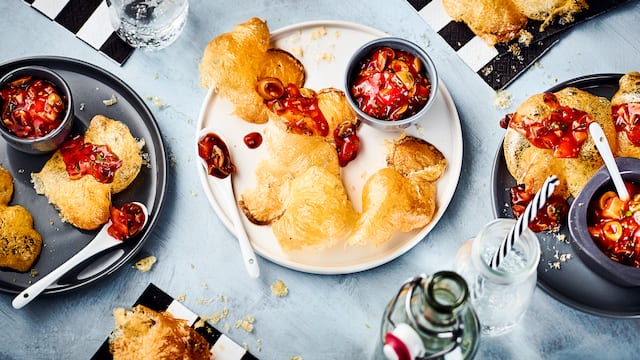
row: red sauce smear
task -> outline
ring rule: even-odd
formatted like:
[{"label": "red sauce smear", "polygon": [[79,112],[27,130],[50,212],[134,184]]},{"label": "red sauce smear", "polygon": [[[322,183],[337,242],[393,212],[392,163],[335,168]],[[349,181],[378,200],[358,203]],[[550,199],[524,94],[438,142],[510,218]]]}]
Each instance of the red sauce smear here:
[{"label": "red sauce smear", "polygon": [[84,137],[80,135],[76,135],[63,143],[60,148],[60,152],[65,163],[67,172],[71,179],[78,179],[87,174],[92,175],[98,182],[105,183],[111,183],[114,178],[116,170],[122,166],[122,162],[115,153],[113,153],[108,145],[97,145],[84,141]]},{"label": "red sauce smear", "polygon": [[327,136],[329,133],[329,124],[320,110],[316,96],[306,97],[301,94],[300,88],[293,84],[288,84],[282,96],[265,102],[269,109],[286,119],[286,125],[290,131],[297,134]]},{"label": "red sauce smear", "polygon": [[[563,219],[567,218],[569,206],[566,200],[561,195],[552,194],[547,200],[541,209],[539,209],[534,220],[527,225],[532,231],[537,232],[556,229],[561,226]],[[533,199],[535,195],[525,189],[525,185],[519,184],[509,189],[512,207],[512,212],[515,218],[519,218],[523,213],[527,206]]]},{"label": "red sauce smear", "polygon": [[350,90],[360,109],[367,114],[379,119],[392,121],[407,118],[416,113],[425,105],[430,96],[431,90],[431,85],[428,78],[424,74],[421,60],[408,52],[392,49],[387,46],[374,51],[359,64],[359,72]]},{"label": "red sauce smear", "polygon": [[113,207],[110,208],[110,217],[112,222],[111,226],[107,229],[109,235],[116,239],[123,241],[135,236],[141,231],[146,221],[146,217],[143,208],[138,204],[130,202],[131,203],[126,203],[119,208]]},{"label": "red sauce smear", "polygon": [[253,149],[257,148],[261,145],[263,140],[262,135],[258,132],[252,132],[246,135],[245,135],[243,140],[245,144],[248,148]]},{"label": "red sauce smear", "polygon": [[57,128],[62,122],[61,114],[65,112],[65,103],[52,83],[39,79],[35,79],[31,76],[25,76],[7,84],[0,89],[0,97],[2,101],[2,121],[5,127],[12,133],[21,138],[32,139],[43,137]]},{"label": "red sauce smear", "polygon": [[588,229],[597,246],[611,259],[625,265],[640,267],[640,189],[637,184],[625,182],[630,195],[630,200],[626,202],[622,201],[614,191],[607,191],[594,199],[588,209]]},{"label": "red sauce smear", "polygon": [[627,134],[628,140],[636,146],[640,146],[640,103],[627,103],[629,104],[616,105],[612,107],[612,114],[615,124],[616,130],[619,132],[623,131]]},{"label": "red sauce smear", "polygon": [[501,126],[506,127],[507,125],[522,135],[533,145],[539,148],[548,149],[552,149],[554,157],[559,158],[576,158],[579,154],[581,148],[588,137],[588,126],[593,120],[592,116],[583,111],[560,105],[556,96],[552,93],[544,93],[543,98],[545,103],[551,110],[550,115],[541,120],[535,120],[524,116],[518,117],[513,114],[506,115],[506,121],[501,123]]},{"label": "red sauce smear", "polygon": [[236,172],[236,167],[232,162],[228,148],[224,141],[215,133],[208,133],[198,141],[198,152],[200,157],[206,162],[208,174],[223,179]]},{"label": "red sauce smear", "polygon": [[339,165],[343,167],[347,165],[351,161],[356,158],[359,148],[360,141],[356,132],[357,130],[355,124],[347,121],[339,125],[334,131],[334,138],[338,155]]}]

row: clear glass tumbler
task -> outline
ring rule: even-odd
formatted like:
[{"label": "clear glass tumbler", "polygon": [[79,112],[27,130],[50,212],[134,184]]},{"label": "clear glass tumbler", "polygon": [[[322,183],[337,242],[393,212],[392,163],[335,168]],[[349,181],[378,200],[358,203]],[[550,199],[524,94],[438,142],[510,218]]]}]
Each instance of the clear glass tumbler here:
[{"label": "clear glass tumbler", "polygon": [[486,225],[475,238],[465,242],[456,255],[455,267],[457,272],[464,277],[469,287],[471,303],[476,312],[480,322],[482,335],[491,336],[502,335],[515,327],[526,311],[528,307],[536,286],[537,276],[537,268],[540,257],[540,246],[536,235],[527,227],[496,269],[488,265],[491,259],[515,223],[514,219],[496,219]]},{"label": "clear glass tumbler", "polygon": [[189,5],[188,0],[106,0],[109,10],[111,23],[119,36],[126,42],[134,47],[152,50],[162,49],[175,41],[182,31],[186,23]]}]

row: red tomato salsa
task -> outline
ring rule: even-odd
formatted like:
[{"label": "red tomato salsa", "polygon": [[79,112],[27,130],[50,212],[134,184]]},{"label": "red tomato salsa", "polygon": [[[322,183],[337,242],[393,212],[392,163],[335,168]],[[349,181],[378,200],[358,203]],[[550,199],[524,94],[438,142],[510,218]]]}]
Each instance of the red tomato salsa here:
[{"label": "red tomato salsa", "polygon": [[[293,84],[288,84],[284,89],[284,93],[279,97],[265,102],[269,109],[278,115],[286,119],[286,125],[290,131],[297,134],[327,136],[329,133],[329,126],[327,121],[319,108],[317,97],[314,93],[304,95],[299,88]],[[307,89],[304,91],[313,92]]]},{"label": "red tomato salsa", "polygon": [[388,47],[383,47],[374,51],[359,64],[359,71],[350,90],[360,109],[367,114],[378,119],[394,121],[410,117],[419,111],[426,103],[430,96],[431,90],[431,85],[428,78],[424,73],[422,61],[417,57],[405,51],[392,49]]},{"label": "red tomato salsa", "polygon": [[67,172],[71,179],[78,179],[87,174],[92,175],[98,182],[105,183],[112,183],[116,172],[122,165],[122,162],[115,153],[113,153],[108,145],[97,145],[84,141],[84,137],[80,135],[76,135],[63,143],[60,148],[60,152],[65,163]]},{"label": "red tomato salsa", "polygon": [[146,216],[142,207],[135,203],[130,202],[124,204],[119,208],[111,206],[110,211],[111,225],[107,230],[109,235],[110,235],[116,239],[123,241],[128,239],[138,234],[142,229],[146,222]]},{"label": "red tomato salsa", "polygon": [[198,141],[198,152],[200,157],[206,162],[208,174],[223,179],[236,172],[236,167],[232,162],[228,148],[224,141],[216,133],[208,133]]},{"label": "red tomato salsa", "polygon": [[2,102],[2,121],[5,127],[12,133],[21,138],[32,139],[43,137],[57,128],[61,123],[65,108],[65,102],[54,85],[48,81],[36,79],[31,76],[25,76],[7,84],[0,89],[0,98]]},{"label": "red tomato salsa", "polygon": [[515,130],[528,140],[531,144],[539,148],[548,149],[552,149],[554,157],[559,158],[576,158],[579,154],[582,146],[588,138],[588,127],[590,123],[594,121],[592,116],[583,111],[565,106],[561,105],[556,96],[552,93],[545,93],[543,97],[545,104],[550,107],[551,111],[549,116],[540,120],[536,120],[525,116],[516,116],[512,114],[507,115],[501,126],[505,128],[508,126]]},{"label": "red tomato salsa", "polygon": [[640,103],[629,103],[627,104],[617,105],[612,107],[612,114],[615,124],[616,130],[619,132],[623,131],[627,134],[628,140],[636,146],[640,146]]},{"label": "red tomato salsa", "polygon": [[344,167],[345,166],[356,157],[359,150],[359,145],[360,141],[356,132],[357,130],[356,125],[348,121],[338,125],[334,131],[334,138],[340,166]]},{"label": "red tomato salsa", "polygon": [[614,191],[607,191],[595,198],[589,206],[588,215],[588,229],[597,246],[611,259],[623,264],[640,268],[640,187],[636,184],[627,182],[625,183],[630,195],[630,200],[625,202],[620,199]]},{"label": "red tomato salsa", "polygon": [[[569,206],[566,200],[560,195],[552,194],[547,200],[541,209],[539,209],[534,220],[527,225],[532,231],[537,232],[548,230],[554,230],[559,228],[562,224],[563,219],[567,218]],[[515,218],[519,218],[523,213],[527,206],[533,199],[535,195],[528,191],[522,183],[510,188],[510,196],[512,207],[512,212]]]}]

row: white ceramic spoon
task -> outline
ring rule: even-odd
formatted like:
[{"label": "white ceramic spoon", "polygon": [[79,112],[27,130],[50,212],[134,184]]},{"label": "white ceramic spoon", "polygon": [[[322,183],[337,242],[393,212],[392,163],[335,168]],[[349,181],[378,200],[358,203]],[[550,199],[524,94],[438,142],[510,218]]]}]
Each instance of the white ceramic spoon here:
[{"label": "white ceramic spoon", "polygon": [[[214,177],[221,185],[223,208],[229,209],[228,213],[231,217],[235,234],[238,240],[245,268],[251,278],[259,278],[260,272],[255,253],[248,238],[240,216],[240,211],[236,202],[232,182],[232,176],[230,175],[222,179]],[[211,129],[203,128],[198,135],[198,142],[209,133],[214,133],[228,146],[228,144],[220,132]],[[200,158],[196,147],[196,154],[206,173],[208,173],[207,168],[207,164],[204,159]]]},{"label": "white ceramic spoon", "polygon": [[[12,302],[12,306],[16,309],[20,309],[32,301],[48,287],[57,280],[75,267],[89,258],[105,250],[122,244],[124,240],[119,240],[108,234],[108,229],[111,225],[113,221],[109,220],[102,228],[95,238],[88,243],[85,247],[67,261],[51,272],[27,288],[15,297]],[[148,223],[148,211],[145,205],[138,202],[133,202],[142,208],[145,216],[144,223],[141,229]]]},{"label": "white ceramic spoon", "polygon": [[600,125],[596,122],[592,122],[589,127],[589,131],[600,154],[610,174],[619,198],[625,202],[629,200],[630,196],[621,176],[608,142],[604,133]]}]

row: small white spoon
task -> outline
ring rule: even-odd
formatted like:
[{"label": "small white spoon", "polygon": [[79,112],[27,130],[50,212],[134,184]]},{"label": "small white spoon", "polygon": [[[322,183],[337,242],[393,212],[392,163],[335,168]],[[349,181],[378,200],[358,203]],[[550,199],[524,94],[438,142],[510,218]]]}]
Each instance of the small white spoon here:
[{"label": "small white spoon", "polygon": [[[48,287],[79,264],[91,257],[107,249],[120,245],[127,240],[119,240],[108,234],[108,229],[111,225],[113,221],[109,220],[102,228],[95,238],[88,243],[85,247],[67,261],[51,272],[24,290],[13,299],[12,306],[16,309],[20,309],[32,301]],[[133,202],[142,208],[145,216],[144,223],[141,229],[148,223],[148,211],[145,205],[138,202]]]},{"label": "small white spoon", "polygon": [[[255,253],[248,238],[240,216],[240,211],[236,202],[232,182],[232,176],[230,175],[222,179],[215,177],[214,178],[221,183],[221,191],[224,204],[223,207],[229,209],[229,213],[233,224],[235,234],[238,240],[245,268],[251,278],[259,278],[260,272]],[[220,132],[211,129],[203,128],[198,135],[198,142],[209,133],[215,134],[228,146],[228,144]],[[208,173],[206,161],[200,157],[196,148],[196,154],[206,173]]]},{"label": "small white spoon", "polygon": [[596,122],[592,122],[589,127],[589,131],[600,154],[609,172],[617,192],[619,198],[625,202],[629,200],[630,196],[621,176],[607,139],[600,125]]}]

